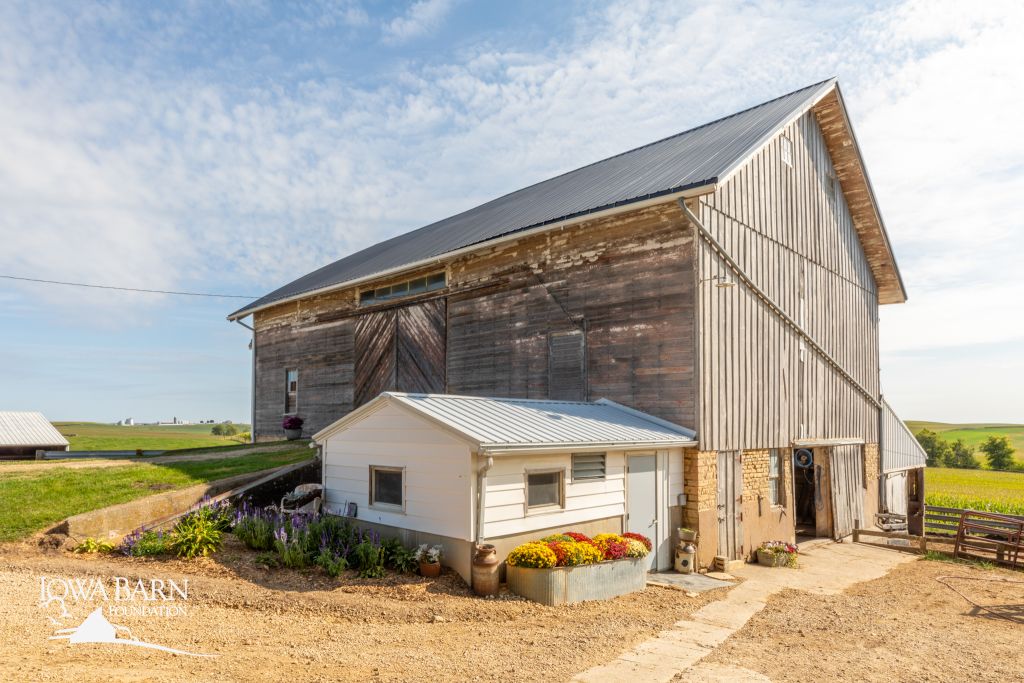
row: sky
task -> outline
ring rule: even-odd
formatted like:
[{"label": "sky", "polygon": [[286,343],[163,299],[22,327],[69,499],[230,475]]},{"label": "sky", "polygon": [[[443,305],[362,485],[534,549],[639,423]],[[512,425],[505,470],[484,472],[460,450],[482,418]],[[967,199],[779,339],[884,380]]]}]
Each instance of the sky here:
[{"label": "sky", "polygon": [[13,2],[0,3],[0,275],[152,289],[228,294],[243,298],[188,297],[66,287],[0,279],[0,410],[41,410],[52,420],[248,419],[250,382],[249,332],[224,317],[252,299],[344,255],[530,184],[833,76],[839,79],[909,294],[909,303],[881,308],[882,391],[902,417],[950,422],[1024,422],[1024,229],[1024,137],[1019,134],[1024,76],[1020,61],[1024,6],[1019,1],[824,3],[772,0],[740,2],[470,2],[466,0],[260,2]]}]

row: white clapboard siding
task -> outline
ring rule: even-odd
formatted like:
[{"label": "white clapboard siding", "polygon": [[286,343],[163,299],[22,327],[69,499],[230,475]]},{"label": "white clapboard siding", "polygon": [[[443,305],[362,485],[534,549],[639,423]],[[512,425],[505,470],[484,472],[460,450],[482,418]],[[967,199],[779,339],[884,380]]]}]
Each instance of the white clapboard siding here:
[{"label": "white clapboard siding", "polygon": [[[770,142],[716,192],[700,199],[697,217],[752,282],[807,331],[876,400],[878,396],[878,289],[841,190],[832,191],[833,164],[815,115],[809,112],[789,125],[783,132],[792,142],[792,167],[781,161],[779,137]],[[878,443],[879,409],[825,362],[751,292],[704,240],[700,240],[698,263],[700,284],[698,297],[701,449],[712,450],[787,447],[798,438],[862,437],[867,443]],[[715,287],[718,276],[737,283],[733,288]]]},{"label": "white clapboard siding", "polygon": [[[625,514],[625,455],[621,452],[608,452],[606,458],[606,475],[604,480],[571,481],[571,453],[499,457],[494,459],[494,465],[488,473],[485,506],[485,536],[493,538],[555,527],[568,529],[574,524]],[[528,470],[549,470],[558,469],[563,471],[565,490],[565,507],[560,511],[528,514],[526,508],[526,474]]]},{"label": "white clapboard siding", "polygon": [[[349,501],[357,503],[359,519],[417,531],[470,540],[474,515],[475,479],[468,444],[423,418],[419,418],[396,406],[386,405],[362,420],[326,438],[324,445],[324,476],[326,504],[330,510],[341,512]],[[369,471],[371,466],[405,467],[405,513],[379,510],[369,507]]]}]

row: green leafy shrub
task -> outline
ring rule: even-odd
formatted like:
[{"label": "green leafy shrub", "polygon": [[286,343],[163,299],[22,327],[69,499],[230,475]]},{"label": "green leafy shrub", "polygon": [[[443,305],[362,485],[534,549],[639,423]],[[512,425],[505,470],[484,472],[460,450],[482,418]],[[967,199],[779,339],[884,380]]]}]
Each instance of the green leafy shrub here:
[{"label": "green leafy shrub", "polygon": [[114,550],[115,547],[113,543],[108,541],[89,537],[84,540],[74,548],[74,552],[79,553],[86,553],[90,554],[97,553],[108,553]]},{"label": "green leafy shrub", "polygon": [[219,521],[214,511],[207,506],[183,516],[174,527],[172,533],[171,548],[176,555],[186,559],[190,559],[201,556],[206,556],[219,549],[222,541],[222,532],[218,527]]},{"label": "green leafy shrub", "polygon": [[385,574],[385,562],[384,551],[375,532],[369,531],[355,548],[354,552],[359,578],[382,578]]},{"label": "green leafy shrub", "polygon": [[170,535],[166,535],[161,531],[148,530],[144,531],[140,529],[125,537],[120,547],[120,551],[125,555],[139,557],[161,555],[170,553],[172,539]]},{"label": "green leafy shrub", "polygon": [[333,554],[330,550],[324,548],[317,557],[316,564],[322,568],[330,577],[336,577],[349,567],[348,562],[345,557]]}]

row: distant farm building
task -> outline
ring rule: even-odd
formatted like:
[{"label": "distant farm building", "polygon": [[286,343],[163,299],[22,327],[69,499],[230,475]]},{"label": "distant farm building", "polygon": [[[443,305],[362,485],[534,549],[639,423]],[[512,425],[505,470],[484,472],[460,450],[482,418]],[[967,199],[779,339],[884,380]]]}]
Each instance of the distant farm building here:
[{"label": "distant farm building", "polygon": [[37,450],[62,451],[68,450],[69,442],[40,412],[27,412],[1,411],[0,416],[0,459],[17,459],[34,457]]}]

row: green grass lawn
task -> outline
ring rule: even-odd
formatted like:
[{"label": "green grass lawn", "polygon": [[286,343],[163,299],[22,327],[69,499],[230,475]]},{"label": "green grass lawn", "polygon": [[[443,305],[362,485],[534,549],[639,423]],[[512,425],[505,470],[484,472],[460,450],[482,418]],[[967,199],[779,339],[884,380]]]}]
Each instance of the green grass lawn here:
[{"label": "green grass lawn", "polygon": [[[125,426],[88,422],[53,422],[54,426],[69,440],[71,450],[167,450],[200,448],[208,446],[222,446],[239,443],[230,437],[215,436],[211,434],[212,424],[167,426],[145,425]],[[236,424],[239,432],[249,432],[249,425]]]},{"label": "green grass lawn", "polygon": [[185,488],[192,485],[289,464],[309,458],[314,454],[305,444],[300,448],[276,452],[230,457],[212,460],[157,464],[141,462],[102,468],[67,468],[55,463],[48,470],[0,471],[0,542],[14,540],[44,529],[72,515],[132,500],[168,490]]},{"label": "green grass lawn", "polygon": [[927,467],[925,471],[925,482],[926,504],[942,507],[973,509],[1019,515],[1024,515],[1024,473]]},{"label": "green grass lawn", "polygon": [[921,429],[926,428],[937,433],[944,439],[952,443],[958,439],[962,439],[964,443],[975,448],[976,454],[984,465],[986,461],[983,453],[976,449],[990,436],[1008,435],[1012,447],[1015,449],[1014,458],[1019,462],[1024,463],[1024,425],[1012,424],[983,423],[973,424],[959,424],[910,420],[905,422],[911,431],[916,434]]}]

